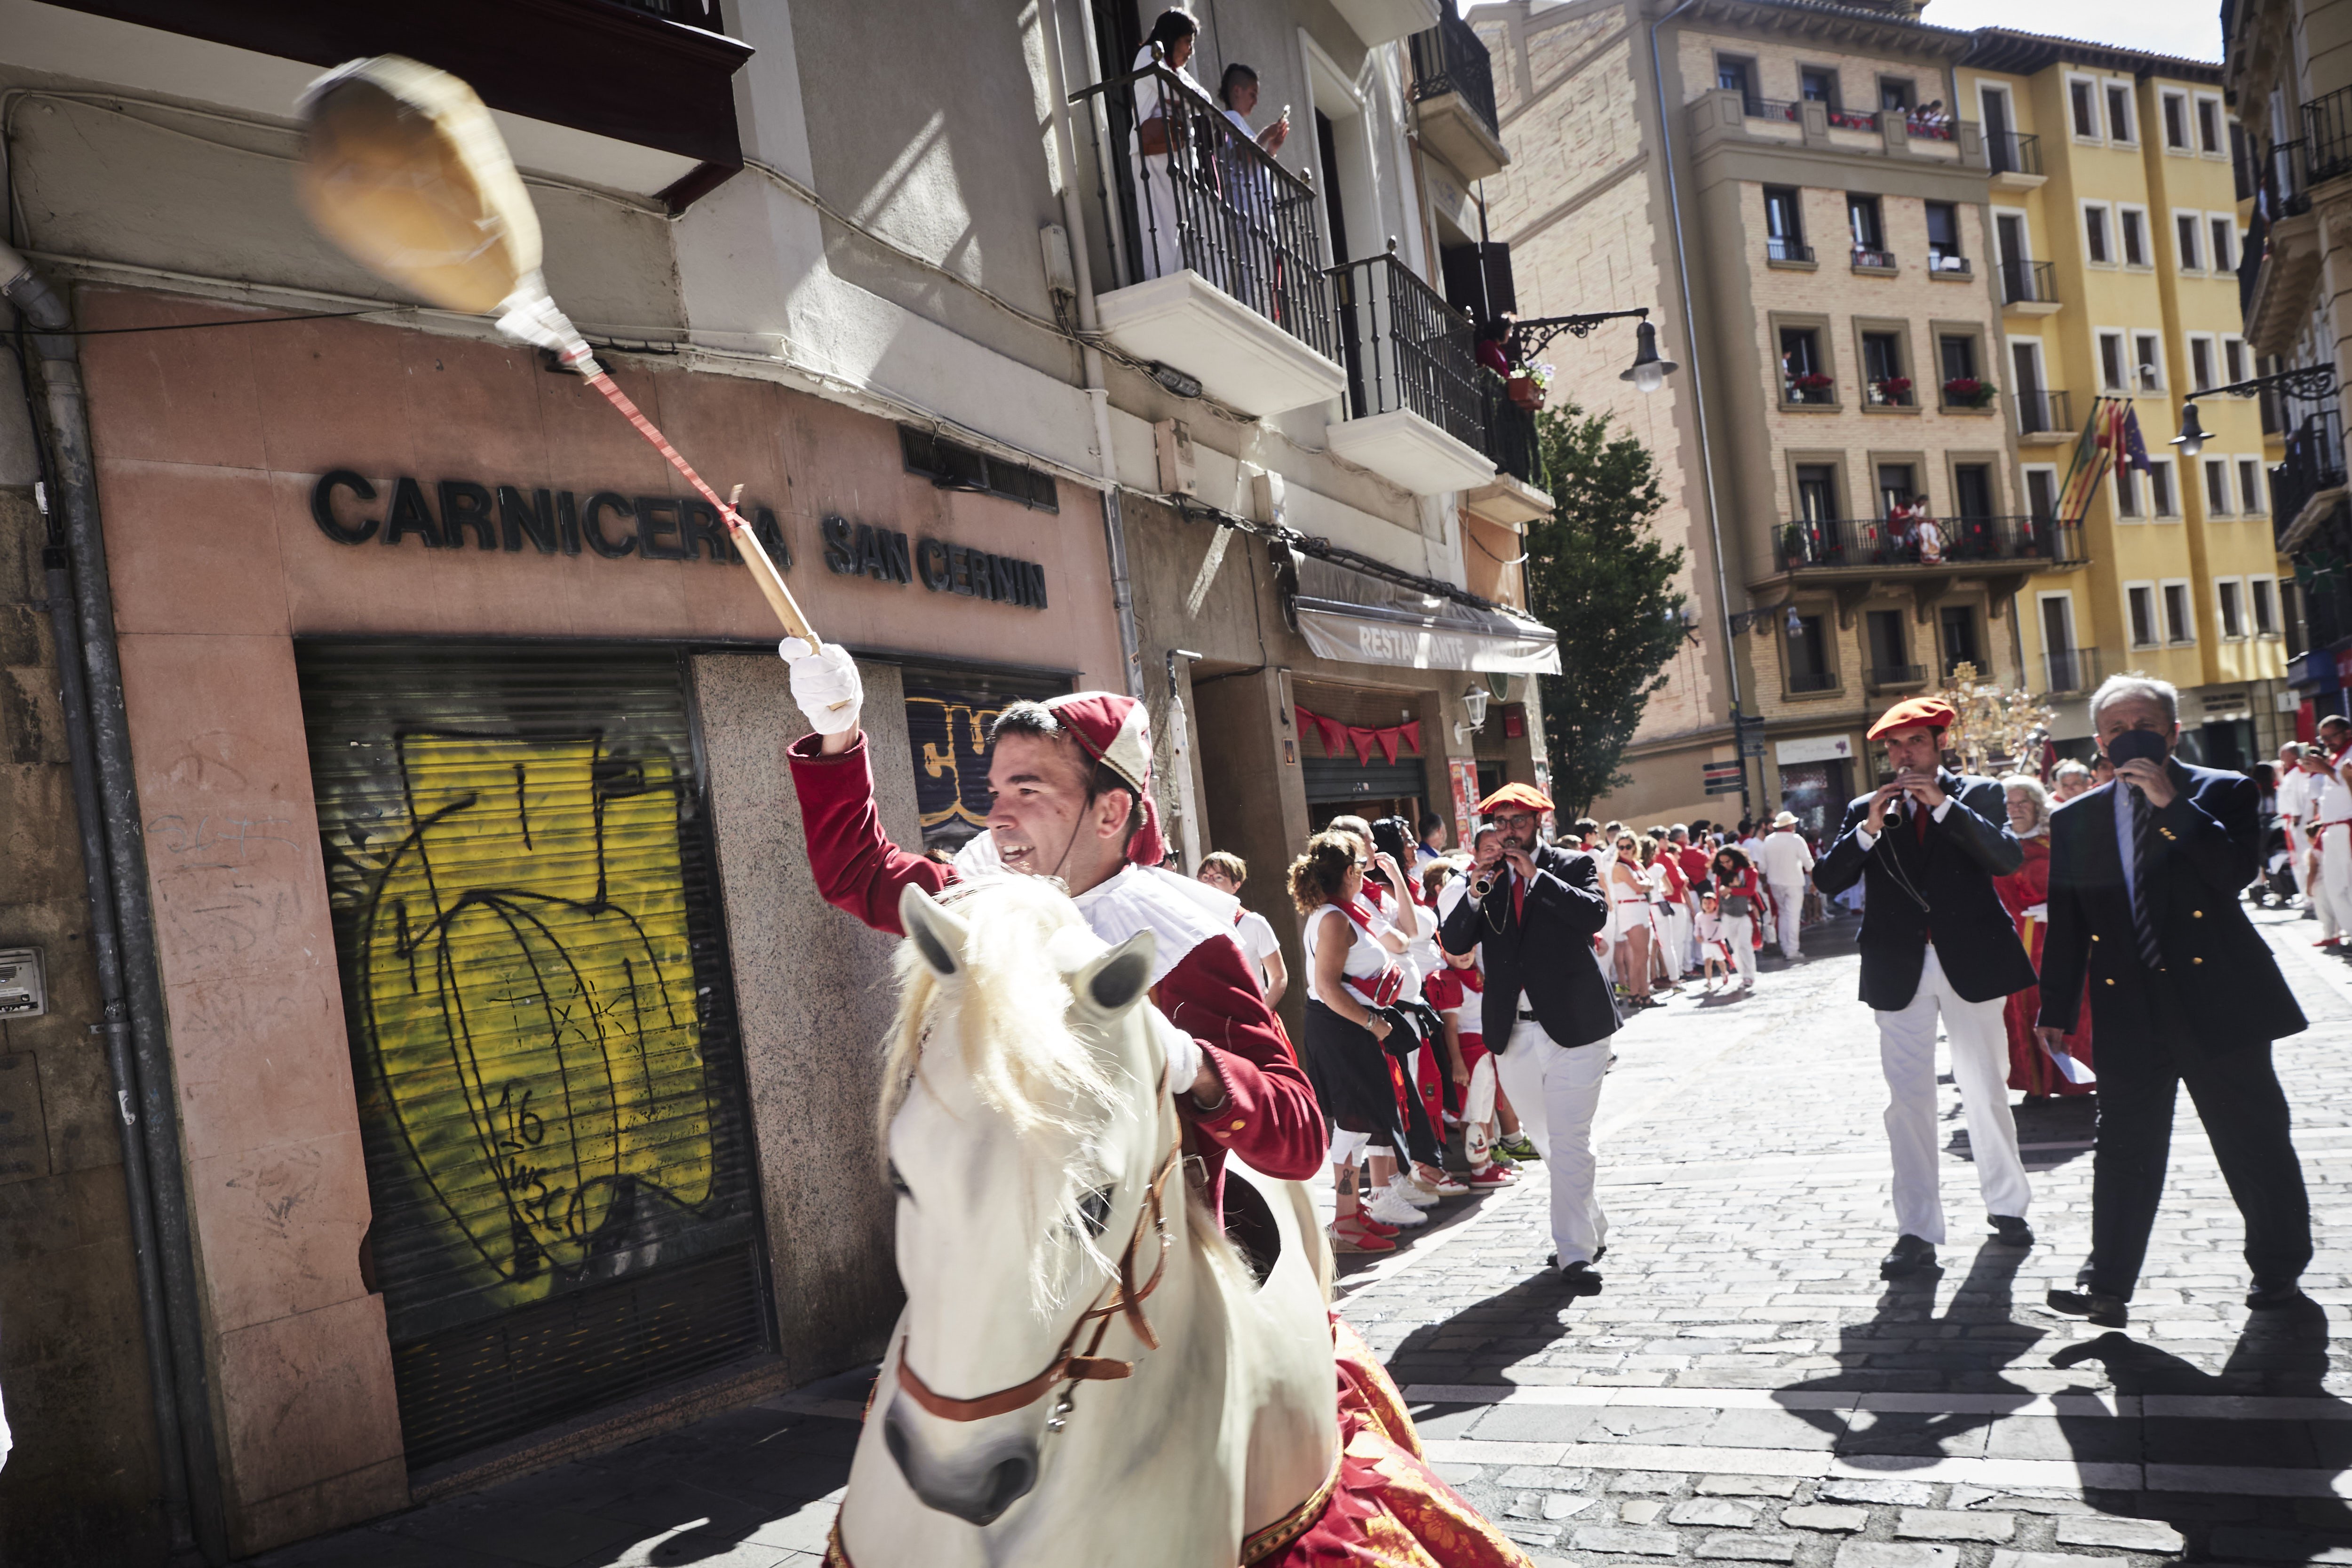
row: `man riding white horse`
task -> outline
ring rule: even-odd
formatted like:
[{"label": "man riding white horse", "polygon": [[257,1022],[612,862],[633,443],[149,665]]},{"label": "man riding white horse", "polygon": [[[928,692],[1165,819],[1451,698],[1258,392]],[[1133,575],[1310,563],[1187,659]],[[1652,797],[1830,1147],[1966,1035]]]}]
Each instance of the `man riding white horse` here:
[{"label": "man riding white horse", "polygon": [[[990,844],[1005,871],[1060,878],[1096,933],[1114,945],[1146,929],[1158,938],[1151,996],[1170,1024],[1168,1086],[1186,1121],[1185,1152],[1203,1162],[1211,1202],[1220,1202],[1226,1151],[1275,1179],[1304,1180],[1318,1173],[1326,1151],[1326,1123],[1312,1090],[1224,918],[1205,901],[1223,895],[1156,868],[1164,851],[1150,786],[1150,738],[1144,704],[1122,695],[1092,690],[1007,707],[992,731]],[[817,732],[793,744],[788,754],[818,889],[826,900],[877,930],[898,934],[900,889],[911,883],[932,894],[962,879],[957,869],[898,849],[882,832],[859,716],[863,686],[851,656],[835,643],[812,655],[797,638],[783,643],[795,699]]]}]

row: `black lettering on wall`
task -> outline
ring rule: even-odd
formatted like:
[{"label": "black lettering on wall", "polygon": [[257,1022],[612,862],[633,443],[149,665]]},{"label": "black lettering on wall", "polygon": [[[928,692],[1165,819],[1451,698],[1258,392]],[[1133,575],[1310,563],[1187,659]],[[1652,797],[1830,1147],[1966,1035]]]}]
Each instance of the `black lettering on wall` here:
[{"label": "black lettering on wall", "polygon": [[[793,563],[792,554],[772,509],[758,508],[752,521],[752,531],[779,572],[789,571]],[[734,559],[740,560],[740,552]]]},{"label": "black lettering on wall", "polygon": [[328,537],[341,544],[360,544],[373,536],[381,526],[380,519],[363,518],[355,525],[344,525],[333,513],[333,491],[339,488],[350,489],[360,501],[373,501],[378,493],[367,479],[349,469],[335,469],[322,476],[314,488],[310,508],[316,523]]},{"label": "black lettering on wall", "polygon": [[590,498],[581,518],[582,531],[589,545],[598,555],[609,559],[619,559],[632,554],[637,549],[637,539],[632,535],[624,535],[618,542],[605,537],[600,526],[600,514],[609,509],[624,518],[634,518],[634,509],[627,498],[608,491],[596,493]]},{"label": "black lettering on wall", "polygon": [[1048,607],[1045,578],[1041,563],[1026,563],[1024,566],[1030,579],[1030,593],[1027,602],[1029,607],[1043,610]]},{"label": "black lettering on wall", "polygon": [[717,508],[698,496],[680,500],[678,505],[685,557],[689,560],[701,560],[700,546],[707,542],[709,547],[709,559],[720,563],[740,563],[740,558],[729,539],[727,530]]},{"label": "black lettering on wall", "polygon": [[[527,535],[541,554],[554,553],[558,547],[558,522],[552,495],[547,489],[535,489],[528,500],[518,487],[499,486],[496,491],[503,548],[509,552],[519,552]],[[577,553],[576,541],[572,552]]]},{"label": "black lettering on wall", "polygon": [[881,546],[877,537],[877,531],[869,524],[860,523],[856,526],[854,545],[857,572],[877,581],[887,581],[888,574]]},{"label": "black lettering on wall", "polygon": [[572,492],[564,490],[557,493],[556,501],[557,516],[562,553],[572,556],[580,554],[582,545],[580,522]]},{"label": "black lettering on wall", "polygon": [[844,575],[855,574],[860,570],[857,552],[850,526],[845,519],[837,516],[826,516],[820,521],[826,567],[835,574]]},{"label": "black lettering on wall", "polygon": [[443,535],[428,508],[421,487],[415,479],[403,476],[397,481],[382,537],[386,546],[395,545],[407,533],[416,533],[429,549],[443,548]]},{"label": "black lettering on wall", "polygon": [[647,559],[682,560],[687,558],[685,550],[672,539],[678,531],[678,503],[671,498],[639,496],[635,498],[640,553]]},{"label": "black lettering on wall", "polygon": [[903,585],[911,584],[913,576],[910,565],[908,537],[902,531],[878,529],[887,581]]},{"label": "black lettering on wall", "polygon": [[461,549],[467,530],[474,530],[480,549],[488,551],[499,548],[492,516],[492,495],[483,485],[471,481],[442,480],[438,487],[445,544]]},{"label": "black lettering on wall", "polygon": [[926,537],[919,542],[916,552],[916,564],[920,580],[927,590],[937,593],[948,587],[947,546],[936,538]]}]

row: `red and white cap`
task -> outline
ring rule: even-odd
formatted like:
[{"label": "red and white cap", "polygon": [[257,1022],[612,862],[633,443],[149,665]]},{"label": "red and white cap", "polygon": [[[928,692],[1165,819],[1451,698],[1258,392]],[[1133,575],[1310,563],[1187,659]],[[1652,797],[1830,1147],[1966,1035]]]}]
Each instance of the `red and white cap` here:
[{"label": "red and white cap", "polygon": [[1129,842],[1126,858],[1138,865],[1156,868],[1166,855],[1150,787],[1152,743],[1146,705],[1131,697],[1105,691],[1081,691],[1047,699],[1044,704],[1089,756],[1115,773],[1135,792],[1142,805],[1143,822]]}]

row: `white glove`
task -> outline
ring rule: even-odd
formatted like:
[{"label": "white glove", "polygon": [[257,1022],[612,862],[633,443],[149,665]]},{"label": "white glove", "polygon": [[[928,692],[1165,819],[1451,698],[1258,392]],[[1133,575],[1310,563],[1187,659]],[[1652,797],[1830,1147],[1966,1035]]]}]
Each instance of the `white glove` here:
[{"label": "white glove", "polygon": [[789,665],[793,695],[817,734],[831,736],[847,732],[857,728],[862,702],[862,682],[853,658],[840,644],[828,644],[814,650],[806,641],[795,637],[781,640],[778,653]]},{"label": "white glove", "polygon": [[1171,1023],[1154,1006],[1150,1015],[1160,1040],[1166,1060],[1165,1088],[1170,1096],[1188,1094],[1197,1079],[1202,1062],[1202,1047],[1193,1037]]}]

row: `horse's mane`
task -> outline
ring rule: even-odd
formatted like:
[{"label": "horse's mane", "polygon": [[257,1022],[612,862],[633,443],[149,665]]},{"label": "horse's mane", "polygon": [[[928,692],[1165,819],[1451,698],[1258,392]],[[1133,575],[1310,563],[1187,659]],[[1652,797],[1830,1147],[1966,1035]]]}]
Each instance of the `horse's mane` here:
[{"label": "horse's mane", "polygon": [[[1093,1154],[1093,1141],[1129,1091],[1068,1026],[1070,992],[1057,955],[1069,955],[1074,931],[1089,955],[1101,948],[1066,893],[1046,879],[1002,874],[956,885],[942,899],[969,928],[958,1019],[961,1061],[982,1102],[1007,1119],[1030,1161],[1029,1177],[1044,1193],[1053,1234],[1067,1243],[1036,1250],[1031,1281],[1034,1305],[1043,1313],[1061,1308],[1082,1257],[1107,1269],[1115,1266],[1090,1234],[1083,1219],[1083,1200],[1106,1176]],[[885,1062],[885,1088],[877,1110],[877,1141],[887,1148],[890,1124],[918,1078],[941,982],[911,942],[903,944],[896,961],[900,993]],[[1046,1158],[1034,1133],[1049,1131],[1067,1134],[1084,1152],[1077,1159]]]}]

